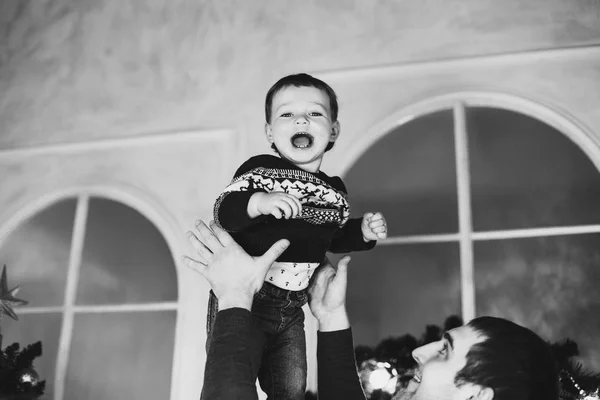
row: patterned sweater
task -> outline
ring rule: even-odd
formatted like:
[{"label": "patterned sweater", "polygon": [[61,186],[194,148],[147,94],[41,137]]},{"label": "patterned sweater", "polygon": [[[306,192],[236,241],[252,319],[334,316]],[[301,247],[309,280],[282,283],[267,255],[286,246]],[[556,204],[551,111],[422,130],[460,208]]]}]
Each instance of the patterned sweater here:
[{"label": "patterned sweater", "polygon": [[[217,199],[214,209],[214,217],[216,222],[231,234],[234,239],[252,256],[262,255],[278,240],[284,238],[290,240],[290,245],[277,261],[284,262],[301,262],[318,263],[322,262],[327,251],[338,253],[367,250],[375,247],[376,241],[365,242],[362,236],[361,226],[362,218],[349,219],[350,211],[345,185],[339,177],[330,177],[323,172],[311,173],[301,169],[284,159],[269,155],[259,155],[249,159],[237,170],[231,183]],[[278,219],[268,214],[252,219],[247,215],[247,207],[250,197],[258,191],[267,192],[279,191],[293,195],[300,199],[303,207],[300,218],[292,219]]]}]

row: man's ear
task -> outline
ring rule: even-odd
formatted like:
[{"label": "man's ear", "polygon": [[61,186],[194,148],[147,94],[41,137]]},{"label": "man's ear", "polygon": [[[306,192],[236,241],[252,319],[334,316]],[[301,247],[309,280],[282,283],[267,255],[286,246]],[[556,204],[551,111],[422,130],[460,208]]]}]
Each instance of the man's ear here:
[{"label": "man's ear", "polygon": [[460,394],[458,398],[462,400],[494,400],[494,392],[491,388],[473,384],[467,384],[462,385],[459,389]]},{"label": "man's ear", "polygon": [[272,132],[271,127],[269,123],[265,123],[265,128],[264,126],[266,137],[267,135],[267,141],[268,139],[269,143],[273,143],[274,142]]},{"label": "man's ear", "polygon": [[335,142],[335,140],[339,137],[340,131],[340,126],[339,121],[335,121],[332,125],[332,130],[331,132],[329,141],[331,142]]}]

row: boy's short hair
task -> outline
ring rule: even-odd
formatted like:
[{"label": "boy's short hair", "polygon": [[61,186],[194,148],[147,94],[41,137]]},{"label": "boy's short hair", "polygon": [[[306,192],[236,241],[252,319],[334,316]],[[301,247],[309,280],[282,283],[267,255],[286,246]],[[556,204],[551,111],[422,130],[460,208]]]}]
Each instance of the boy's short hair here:
[{"label": "boy's short hair", "polygon": [[505,319],[490,317],[479,317],[466,324],[485,338],[482,342],[473,345],[466,355],[466,364],[457,374],[455,378],[455,385],[470,383],[492,388],[494,392],[494,400],[559,400],[559,378],[557,365],[549,345],[536,334],[528,329]]},{"label": "boy's short hair", "polygon": [[[266,123],[271,124],[272,108],[273,97],[281,90],[291,86],[298,87],[313,87],[325,93],[329,100],[329,105],[332,121],[333,122],[337,121],[339,107],[338,109],[337,95],[334,90],[325,82],[306,73],[299,73],[286,76],[278,80],[268,91],[265,100],[265,113]],[[325,150],[328,151],[333,147],[334,142],[330,142]],[[272,144],[272,148],[277,151],[276,146]]]}]

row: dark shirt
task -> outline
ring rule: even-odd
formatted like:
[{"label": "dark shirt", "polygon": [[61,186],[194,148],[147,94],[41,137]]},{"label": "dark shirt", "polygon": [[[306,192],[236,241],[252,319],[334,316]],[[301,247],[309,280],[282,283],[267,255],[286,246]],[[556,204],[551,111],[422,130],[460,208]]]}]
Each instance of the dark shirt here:
[{"label": "dark shirt", "polygon": [[[252,338],[258,330],[253,324],[250,311],[240,308],[231,308],[217,313],[206,363],[203,392],[206,399],[240,400],[257,399],[256,382],[256,373],[258,366],[252,364]],[[355,362],[351,329],[330,332],[318,332],[317,358],[318,362],[318,391],[320,400],[366,400],[358,376]]]},{"label": "dark shirt", "polygon": [[[290,240],[290,245],[277,261],[284,262],[322,262],[327,251],[335,253],[345,253],[372,249],[377,241],[365,242],[362,236],[361,226],[362,218],[349,219],[350,209],[345,186],[339,177],[331,177],[322,172],[312,173],[305,171],[284,159],[269,155],[259,155],[249,159],[238,168],[231,183],[216,200],[214,210],[215,221],[222,227],[252,256],[262,255],[277,241],[283,238]],[[261,215],[255,218],[250,218],[247,213],[247,207],[250,197],[257,192],[284,192],[300,198],[303,206],[301,218],[291,219],[278,219],[270,215]]]}]

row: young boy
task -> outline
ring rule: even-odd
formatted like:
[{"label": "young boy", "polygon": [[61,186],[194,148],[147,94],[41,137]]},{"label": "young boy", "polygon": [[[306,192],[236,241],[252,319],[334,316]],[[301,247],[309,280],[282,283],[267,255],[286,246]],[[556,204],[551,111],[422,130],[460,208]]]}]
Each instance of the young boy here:
[{"label": "young boy", "polygon": [[[255,339],[256,366],[260,385],[270,399],[304,399],[306,382],[306,358],[303,305],[307,302],[306,290],[313,271],[324,259],[327,251],[338,253],[373,249],[377,239],[384,239],[387,235],[386,221],[380,213],[367,213],[362,218],[350,219],[346,189],[340,177],[330,177],[319,170],[325,152],[331,149],[340,132],[336,94],[326,83],[307,74],[285,76],[272,86],[267,94],[265,104],[266,120],[265,129],[267,138],[278,156],[261,155],[250,158],[236,171],[233,181],[217,199],[214,210],[215,221],[229,233],[252,256],[262,255],[273,243],[282,238],[290,240],[290,246],[269,271],[264,284],[254,301],[252,312],[262,334]],[[210,343],[210,332],[218,307],[217,299],[211,291],[207,329]]]}]

